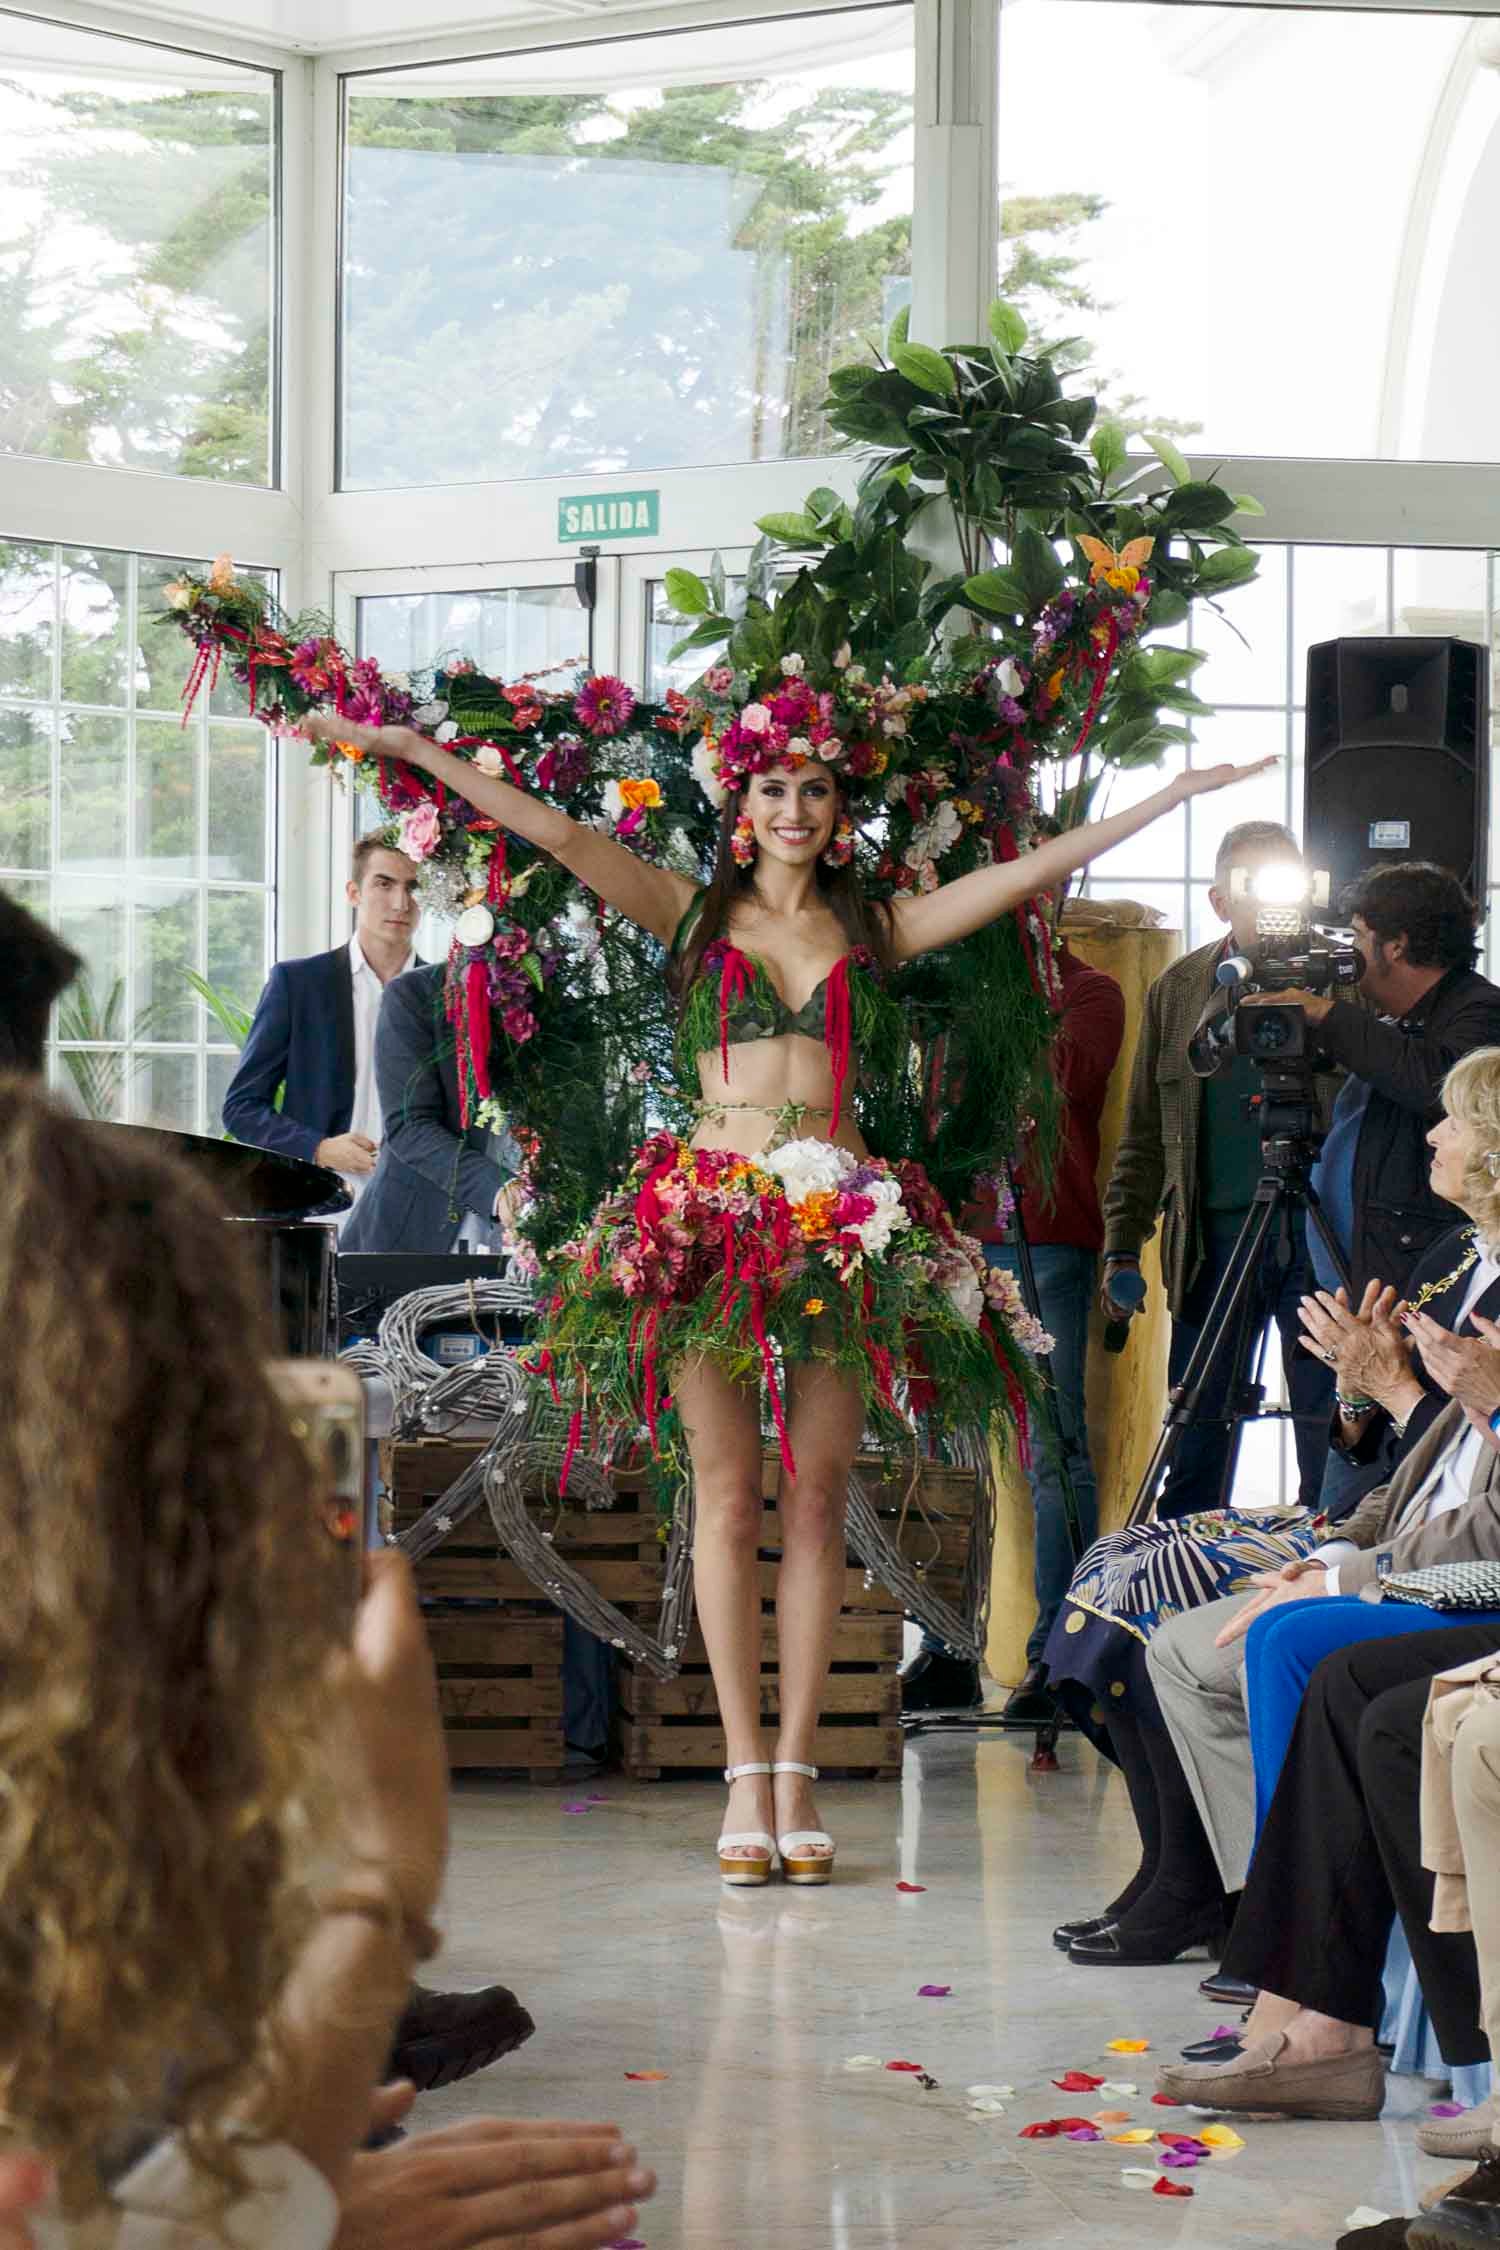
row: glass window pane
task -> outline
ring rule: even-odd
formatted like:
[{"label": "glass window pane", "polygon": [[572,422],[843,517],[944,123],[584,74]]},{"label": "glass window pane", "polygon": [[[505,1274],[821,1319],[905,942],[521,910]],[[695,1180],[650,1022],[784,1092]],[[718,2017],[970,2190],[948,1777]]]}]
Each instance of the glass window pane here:
[{"label": "glass window pane", "polygon": [[1398,550],[1394,553],[1393,628],[1396,633],[1418,636],[1452,636],[1484,644],[1487,639],[1486,612],[1487,557],[1470,551],[1438,549]]},{"label": "glass window pane", "polygon": [[820,411],[830,370],[861,354],[909,295],[914,54],[911,7],[903,5],[757,22],[351,78],[346,96],[341,482],[361,488],[636,471],[827,452],[831,441]]},{"label": "glass window pane", "polygon": [[137,1042],[192,1041],[198,1029],[198,1002],[186,973],[198,965],[197,923],[199,894],[196,889],[146,884],[137,891],[133,923],[135,1016],[130,1031]]},{"label": "glass window pane", "polygon": [[1219,842],[1228,829],[1249,821],[1271,821],[1290,825],[1286,758],[1287,719],[1284,711],[1259,712],[1223,711],[1196,726],[1191,763],[1198,769],[1223,762],[1248,764],[1273,755],[1282,761],[1278,766],[1221,794],[1191,801],[1188,810],[1191,841],[1189,867],[1192,877],[1211,880]]},{"label": "glass window pane", "polygon": [[270,736],[260,724],[253,722],[237,727],[223,722],[209,726],[208,791],[209,874],[225,881],[262,883],[266,872],[267,785]]},{"label": "glass window pane", "polygon": [[[1181,871],[1185,848],[1185,808],[1180,805],[1148,829],[1118,845],[1091,864],[1101,877],[1114,879],[1124,876],[1158,876]],[[1180,753],[1160,764],[1115,771],[1094,806],[1097,818],[1124,812],[1162,788],[1173,775],[1183,769]]]},{"label": "glass window pane", "polygon": [[1306,697],[1307,648],[1322,641],[1355,635],[1386,635],[1391,631],[1388,599],[1389,555],[1385,548],[1298,545],[1291,557],[1292,639],[1292,693],[1299,706]]},{"label": "glass window pane", "polygon": [[206,1084],[203,1131],[216,1136],[223,1134],[222,1111],[224,1098],[239,1061],[238,1051],[224,1052],[209,1048],[205,1057]]},{"label": "glass window pane", "polygon": [[6,275],[6,316],[0,324],[0,450],[261,485],[271,481],[276,86],[273,72],[4,13],[0,18],[0,252]]},{"label": "glass window pane", "polygon": [[42,870],[51,865],[52,721],[48,711],[0,705],[0,868]]},{"label": "glass window pane", "polygon": [[1270,545],[1261,550],[1258,577],[1232,592],[1218,609],[1206,601],[1195,604],[1190,616],[1189,643],[1208,658],[1193,679],[1195,692],[1211,704],[1281,705],[1286,697],[1288,548]]},{"label": "glass window pane", "polygon": [[141,556],[137,563],[138,581],[135,666],[135,696],[137,708],[180,714],[181,700],[193,653],[179,625],[167,613],[165,587],[186,571],[202,577],[208,565],[200,558],[194,559]]},{"label": "glass window pane", "polygon": [[61,660],[61,694],[63,701],[89,705],[124,706],[128,699],[130,667],[126,642],[130,557],[124,553],[64,548],[60,556]]},{"label": "glass window pane", "polygon": [[[1491,273],[1500,215],[1500,88],[1493,65],[1493,21],[1420,10],[1183,6],[1143,0],[1006,0],[1001,15],[998,153],[1002,207],[1002,290],[1020,299],[1035,327],[1055,337],[1079,336],[1106,403],[1145,426],[1172,426],[1203,452],[1456,460],[1500,458],[1493,378],[1500,335]],[[1158,173],[1121,150],[1120,118],[1170,119],[1200,193],[1165,193]],[[1250,165],[1254,188],[1229,188],[1274,120],[1275,162]],[[1070,89],[1065,161],[1059,158],[1055,90]],[[1263,348],[1225,349],[1225,338],[1243,336],[1248,307]],[[1191,317],[1163,317],[1176,288],[1191,289]]]},{"label": "glass window pane", "polygon": [[171,1130],[198,1131],[200,1124],[198,1097],[198,1059],[195,1053],[149,1054],[140,1058],[131,1089],[131,1113],[133,1122]]},{"label": "glass window pane", "polygon": [[52,918],[62,937],[81,956],[84,966],[59,1008],[58,1033],[59,1037],[123,1040],[126,1030],[126,903],[118,883],[68,875],[56,879]]},{"label": "glass window pane", "polygon": [[267,975],[265,898],[260,892],[240,893],[209,890],[206,894],[206,974],[209,982],[224,996],[246,1010],[253,1011]]},{"label": "glass window pane", "polygon": [[93,867],[123,860],[126,852],[127,768],[127,723],[125,719],[64,713],[60,723],[59,864],[80,863]]},{"label": "glass window pane", "polygon": [[448,591],[361,597],[357,605],[357,646],[360,656],[372,656],[387,670],[420,670],[461,654],[490,676],[513,680],[522,673],[583,663],[588,648],[587,618],[571,584],[472,591]]},{"label": "glass window pane", "polygon": [[52,654],[55,625],[55,572],[53,548],[25,542],[0,542],[0,697],[51,697],[53,691]]},{"label": "glass window pane", "polygon": [[190,876],[198,873],[198,763],[199,729],[184,730],[173,722],[142,719],[136,726],[134,859],[138,872],[152,876]]},{"label": "glass window pane", "polygon": [[1189,903],[1189,925],[1187,941],[1188,950],[1222,937],[1225,933],[1225,926],[1216,915],[1209,899],[1209,884],[1195,883],[1190,886]]},{"label": "glass window pane", "polygon": [[126,1121],[132,1061],[125,1047],[82,1049],[60,1045],[52,1052],[49,1082],[71,1108],[88,1117],[109,1121]]}]

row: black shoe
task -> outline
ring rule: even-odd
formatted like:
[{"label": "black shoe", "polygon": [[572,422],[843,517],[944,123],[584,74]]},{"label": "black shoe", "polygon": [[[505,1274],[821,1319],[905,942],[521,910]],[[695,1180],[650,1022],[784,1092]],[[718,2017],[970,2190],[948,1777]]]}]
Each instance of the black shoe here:
[{"label": "black shoe", "polygon": [[1500,2243],[1500,2150],[1492,2150],[1480,2158],[1477,2169],[1428,2210],[1411,2221],[1406,2239],[1412,2250],[1491,2250]]},{"label": "black shoe", "polygon": [[1220,2063],[1238,2059],[1244,2050],[1244,2042],[1237,2035],[1205,2039],[1181,2050],[1181,2060],[1197,2063]]},{"label": "black shoe", "polygon": [[942,1711],[967,1711],[978,1707],[982,1700],[978,1664],[935,1651],[922,1651],[900,1675],[903,1712]]},{"label": "black shoe", "polygon": [[1259,1996],[1259,1987],[1242,1980],[1217,1971],[1201,1981],[1198,1990],[1208,1998],[1235,2007],[1252,2007]]},{"label": "black shoe", "polygon": [[1055,1929],[1052,1934],[1052,1942],[1059,1950],[1067,1952],[1076,1939],[1092,1936],[1110,1925],[1111,1918],[1108,1914],[1066,1922]]},{"label": "black shoe", "polygon": [[1046,1725],[1058,1717],[1058,1705],[1047,1685],[1047,1667],[1039,1662],[1030,1662],[1022,1679],[1008,1697],[1002,1709],[1003,1720],[1016,1725]]},{"label": "black shoe", "polygon": [[1123,1923],[1110,1923],[1092,1936],[1073,1941],[1067,1959],[1080,1965],[1117,1966],[1153,1966],[1173,1964],[1187,1951],[1204,1945],[1216,1956],[1224,1938],[1222,1907],[1218,1904],[1166,1927],[1148,1925],[1133,1932]]},{"label": "black shoe", "polygon": [[397,2025],[385,2078],[407,2078],[422,2092],[452,2084],[491,2064],[529,2039],[535,2030],[533,2018],[512,1992],[498,1984],[476,1992],[442,1993],[415,1984]]}]

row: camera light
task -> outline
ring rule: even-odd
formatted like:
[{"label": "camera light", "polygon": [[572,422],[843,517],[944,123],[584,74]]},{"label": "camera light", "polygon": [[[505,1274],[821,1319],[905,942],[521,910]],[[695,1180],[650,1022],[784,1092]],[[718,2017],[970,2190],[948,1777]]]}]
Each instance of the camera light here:
[{"label": "camera light", "polygon": [[1311,892],[1310,879],[1301,865],[1290,861],[1275,861],[1262,866],[1251,874],[1248,887],[1250,895],[1260,904],[1275,906],[1301,905],[1307,901]]}]

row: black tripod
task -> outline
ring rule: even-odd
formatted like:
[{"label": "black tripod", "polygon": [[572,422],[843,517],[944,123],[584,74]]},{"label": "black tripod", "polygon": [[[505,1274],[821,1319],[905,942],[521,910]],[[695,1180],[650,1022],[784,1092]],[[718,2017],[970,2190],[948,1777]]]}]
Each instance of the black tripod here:
[{"label": "black tripod", "polygon": [[[1008,1719],[1003,1712],[913,1713],[901,1721],[906,1735],[953,1731],[1036,1732],[1033,1770],[1056,1770],[1056,1742],[1061,1729],[1071,1723],[1060,1708],[1046,1721]],[[1067,1531],[1075,1569],[1085,1550],[1073,1470],[1080,1451],[1080,1437],[1069,1433],[1063,1419],[1049,1360],[1041,1365],[1039,1411],[1044,1441],[1057,1467]],[[1011,1230],[1017,1257],[1022,1298],[1028,1313],[1044,1327],[1032,1250],[1024,1221],[1021,1186],[1008,1160],[1000,1169],[1012,1199]]]},{"label": "black tripod", "polygon": [[[1220,1504],[1226,1504],[1233,1483],[1243,1422],[1262,1415],[1265,1400],[1258,1359],[1252,1374],[1252,1358],[1261,1329],[1257,1300],[1266,1248],[1279,1225],[1283,1255],[1291,1258],[1294,1214],[1304,1211],[1346,1288],[1350,1277],[1342,1250],[1332,1234],[1309,1176],[1322,1141],[1309,1069],[1268,1070],[1260,1099],[1262,1168],[1247,1215],[1182,1379],[1170,1390],[1162,1430],[1126,1520],[1132,1527],[1151,1518],[1161,1484],[1189,1427],[1209,1421],[1230,1423],[1231,1439],[1220,1488]],[[1215,1375],[1228,1364],[1228,1379],[1222,1411],[1206,1415],[1202,1402]]]}]

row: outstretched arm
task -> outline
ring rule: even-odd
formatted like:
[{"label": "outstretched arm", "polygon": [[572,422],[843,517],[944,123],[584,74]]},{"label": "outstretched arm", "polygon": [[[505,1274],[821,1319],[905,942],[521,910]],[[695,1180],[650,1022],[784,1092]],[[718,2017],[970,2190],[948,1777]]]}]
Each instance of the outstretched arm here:
[{"label": "outstretched arm", "polygon": [[1270,758],[1246,766],[1224,765],[1180,775],[1134,808],[1050,838],[1014,861],[975,870],[926,895],[901,899],[892,908],[897,956],[903,959],[955,943],[1044,891],[1053,888],[1117,844],[1140,832],[1190,797],[1222,789],[1260,773],[1278,760]]},{"label": "outstretched arm", "polygon": [[504,780],[489,776],[409,727],[361,725],[329,712],[312,712],[297,722],[301,732],[321,741],[350,741],[378,756],[398,759],[421,768],[494,820],[552,856],[608,904],[668,945],[698,888],[684,876],[651,865],[629,849]]}]

